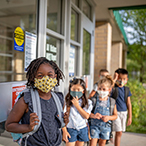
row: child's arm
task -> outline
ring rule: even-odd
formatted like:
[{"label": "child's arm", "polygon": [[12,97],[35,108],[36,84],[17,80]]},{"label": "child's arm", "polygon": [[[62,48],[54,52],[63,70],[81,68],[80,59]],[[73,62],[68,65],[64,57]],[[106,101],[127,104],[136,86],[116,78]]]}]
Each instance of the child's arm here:
[{"label": "child's arm", "polygon": [[22,98],[24,97],[20,98],[14,106],[9,115],[6,121],[5,128],[8,132],[21,133],[25,133],[29,132],[33,130],[34,126],[38,124],[36,121],[40,121],[38,119],[38,116],[35,114],[37,113],[31,113],[30,116],[30,124],[19,124],[19,120],[20,121],[22,117],[25,112],[28,112],[28,105],[24,102],[24,98]]},{"label": "child's arm", "polygon": [[113,115],[111,116],[102,116],[102,120],[105,122],[108,122],[110,120],[116,120],[117,118],[117,111],[116,104],[114,108]]},{"label": "child's arm", "polygon": [[82,107],[81,108],[78,102],[78,98],[73,97],[72,102],[73,104],[76,108],[80,114],[84,119],[88,119],[90,115],[91,114],[87,113]]},{"label": "child's arm", "polygon": [[130,95],[127,99],[127,105],[128,113],[128,117],[127,126],[131,125],[132,121],[132,108],[131,104]]},{"label": "child's arm", "polygon": [[70,142],[68,140],[68,137],[71,138],[70,134],[67,132],[67,130],[66,126],[62,128],[63,135],[62,140],[66,142]]},{"label": "child's arm", "polygon": [[90,116],[90,118],[97,119],[101,119],[102,117],[103,116],[99,113],[94,114],[92,113],[91,113]]},{"label": "child's arm", "polygon": [[97,92],[94,90],[93,89],[89,95],[88,99],[89,99],[94,96],[94,94]]}]

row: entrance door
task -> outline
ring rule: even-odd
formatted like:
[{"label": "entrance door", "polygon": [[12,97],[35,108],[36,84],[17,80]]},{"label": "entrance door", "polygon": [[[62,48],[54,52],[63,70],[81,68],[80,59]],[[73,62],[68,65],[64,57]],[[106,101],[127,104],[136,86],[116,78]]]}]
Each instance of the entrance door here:
[{"label": "entrance door", "polygon": [[84,16],[83,17],[82,34],[82,75],[83,75],[85,82],[86,80],[86,85],[87,91],[91,92],[93,85],[94,69],[94,21],[92,21],[86,17],[88,15]]}]

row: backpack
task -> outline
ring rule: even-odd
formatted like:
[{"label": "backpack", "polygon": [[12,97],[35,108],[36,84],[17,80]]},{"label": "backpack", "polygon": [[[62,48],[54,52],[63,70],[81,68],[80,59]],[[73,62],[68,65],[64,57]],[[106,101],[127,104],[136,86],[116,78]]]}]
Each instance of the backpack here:
[{"label": "backpack", "polygon": [[[11,133],[12,137],[14,142],[17,142],[20,146],[21,144],[22,138],[25,138],[26,136],[25,142],[25,146],[27,146],[27,140],[29,136],[34,134],[39,128],[41,123],[42,118],[42,114],[41,109],[40,99],[37,89],[29,88],[31,89],[25,89],[21,92],[20,93],[17,98],[16,100],[17,100],[26,92],[30,92],[31,94],[32,103],[33,107],[33,112],[37,113],[37,114],[39,118],[39,121],[37,126],[36,124],[33,130],[33,131],[27,133],[21,134],[23,133]],[[56,93],[52,92],[51,93],[51,94],[55,102],[58,112],[59,116],[59,120],[61,123],[61,128],[65,126],[65,124],[62,117],[63,109],[62,110],[62,105],[59,98]],[[20,122],[21,124],[21,121]]]},{"label": "backpack", "polygon": [[[112,91],[112,95],[110,97],[110,101],[111,107],[114,103],[111,99],[115,99],[116,100],[118,96],[118,87],[116,84],[115,87],[113,87]],[[97,98],[98,93],[96,92],[93,97],[91,97],[93,107],[92,112],[93,113],[94,113],[96,101],[96,96]],[[129,87],[125,86],[124,85],[125,97],[125,103],[127,103],[127,99],[129,94],[130,89],[129,91]],[[112,112],[111,110],[110,113]],[[96,84],[98,84],[97,82]]]},{"label": "backpack", "polygon": [[[118,87],[115,83],[115,85],[112,89],[112,96],[109,97],[116,99],[114,100],[116,100],[118,96]],[[125,103],[127,103],[127,99],[129,94],[130,89],[128,88],[130,87],[124,86],[125,96]],[[97,82],[93,85],[98,86],[98,82]]]},{"label": "backpack", "polygon": [[[90,100],[92,101],[93,108],[91,112],[94,113],[96,105],[96,104],[98,93],[96,92],[93,97],[92,96]],[[115,99],[111,97],[110,98],[110,115],[112,115],[114,109],[115,103]]]}]

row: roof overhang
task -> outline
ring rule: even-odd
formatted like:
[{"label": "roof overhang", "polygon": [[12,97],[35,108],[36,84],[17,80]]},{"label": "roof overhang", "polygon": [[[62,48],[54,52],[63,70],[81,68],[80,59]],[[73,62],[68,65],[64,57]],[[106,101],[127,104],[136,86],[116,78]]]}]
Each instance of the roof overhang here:
[{"label": "roof overhang", "polygon": [[96,21],[106,21],[110,23],[112,27],[112,41],[117,41],[115,42],[122,41],[123,43],[124,39],[123,35],[122,33],[116,22],[113,12],[113,10],[131,9],[133,9],[146,8],[146,0],[121,0],[123,1],[119,0],[95,0],[93,1],[97,4],[96,5],[95,9],[96,15],[95,17]]}]

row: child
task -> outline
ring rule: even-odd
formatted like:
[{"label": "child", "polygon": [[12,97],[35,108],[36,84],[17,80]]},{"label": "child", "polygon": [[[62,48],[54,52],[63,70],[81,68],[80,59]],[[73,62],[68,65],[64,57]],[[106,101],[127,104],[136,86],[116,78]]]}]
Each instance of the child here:
[{"label": "child", "polygon": [[[90,115],[91,120],[90,123],[90,132],[91,138],[92,138],[90,142],[90,146],[95,146],[97,145],[97,141],[99,138],[99,146],[104,146],[106,142],[109,138],[111,130],[111,120],[115,120],[117,117],[117,111],[115,103],[115,101],[113,98],[109,98],[110,90],[111,92],[114,83],[111,77],[109,75],[99,80],[98,85],[98,89],[97,91],[98,93],[95,98],[92,97],[91,99],[93,103],[93,109],[91,114]],[[94,109],[94,114],[93,112]]]},{"label": "child", "polygon": [[[109,73],[108,70],[104,69],[101,69],[99,72],[99,79],[101,79],[106,76],[110,74]],[[89,100],[92,96],[93,97],[97,90],[98,86],[98,82],[96,82],[93,87],[93,89],[89,95]]]},{"label": "child", "polygon": [[68,94],[67,94],[65,99],[66,101],[66,107],[64,107],[68,110],[69,107],[69,122],[67,125],[67,130],[71,137],[69,138],[69,142],[66,143],[66,146],[83,146],[84,142],[85,142],[89,141],[88,134],[87,119],[88,119],[92,109],[92,104],[91,100],[87,99],[86,94],[86,87],[85,83],[82,79],[74,78],[74,79],[70,81],[69,90]]},{"label": "child", "polygon": [[[132,121],[132,109],[131,105],[130,96],[132,95],[128,87],[125,87],[126,82],[127,84],[128,78],[128,71],[122,68],[120,68],[115,71],[115,74],[118,74],[118,79],[117,77],[116,85],[118,89],[118,97],[116,101],[116,104],[118,113],[118,117],[113,123],[113,131],[116,131],[115,138],[115,146],[120,146],[120,142],[122,134],[126,129],[127,109],[128,111],[128,117],[129,115],[128,119],[127,126],[131,125]],[[128,92],[127,96],[126,93],[126,92]]]},{"label": "child", "polygon": [[[52,97],[51,94],[51,90],[55,85],[59,86],[60,79],[63,79],[64,76],[62,72],[54,62],[48,60],[44,57],[40,57],[32,61],[28,67],[26,76],[27,78],[27,87],[37,88],[40,98],[42,114],[42,121],[40,126],[38,130],[32,135],[28,137],[27,142],[27,146],[56,146],[60,145],[60,144],[62,140],[62,135],[59,129],[60,128],[60,124],[57,117],[57,108],[55,102]],[[26,133],[32,131],[39,120],[37,115],[33,111],[31,96],[30,92],[27,92],[23,94],[23,95],[14,106],[7,119],[5,126],[6,130],[10,132],[19,133]],[[57,94],[62,104],[62,106],[64,105],[63,94],[58,92]],[[63,128],[62,129],[63,133],[66,137],[70,135],[65,131],[65,127]],[[23,138],[22,141],[21,145],[24,146],[26,138]],[[54,81],[54,85],[48,88],[52,81]],[[21,124],[19,124],[20,119],[21,120]],[[48,80],[45,83],[44,80]],[[67,141],[67,138],[63,140]],[[56,80],[56,85],[55,83]]]}]

